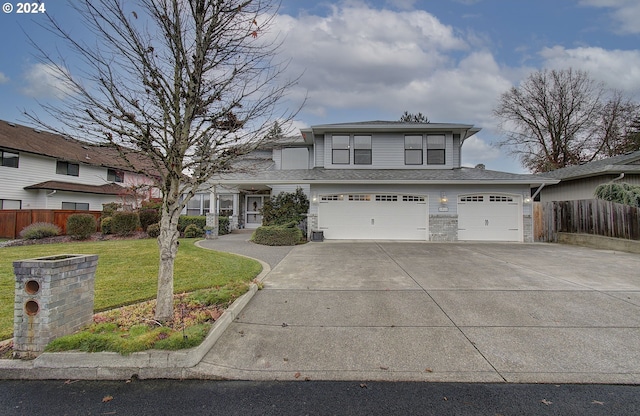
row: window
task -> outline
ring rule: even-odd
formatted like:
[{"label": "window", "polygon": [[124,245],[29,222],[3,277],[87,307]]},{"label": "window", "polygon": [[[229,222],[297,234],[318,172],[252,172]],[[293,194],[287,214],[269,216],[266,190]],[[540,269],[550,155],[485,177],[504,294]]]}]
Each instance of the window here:
[{"label": "window", "polygon": [[490,195],[489,197],[489,201],[492,202],[513,202],[513,198],[508,196],[502,196]]},{"label": "window", "polygon": [[484,201],[484,197],[481,195],[476,195],[472,196],[466,196],[460,197],[460,202],[482,202]]},{"label": "window", "polygon": [[421,135],[409,135],[405,137],[405,165],[423,165],[423,145],[422,141],[423,139]]},{"label": "window", "polygon": [[62,209],[67,210],[84,210],[88,211],[89,209],[89,203],[84,203],[66,202],[62,202]]},{"label": "window", "polygon": [[425,200],[423,196],[405,195],[403,195],[403,202],[424,202]]},{"label": "window", "polygon": [[187,210],[186,215],[195,216],[204,215],[209,212],[210,206],[210,193],[201,193],[193,196],[189,201],[187,205]]},{"label": "window", "polygon": [[120,170],[108,169],[107,172],[107,180],[110,182],[124,183],[124,172]]},{"label": "window", "polygon": [[435,164],[439,164],[443,165],[446,163],[445,154],[445,135],[431,135],[427,137],[427,164],[431,165]]},{"label": "window", "polygon": [[0,210],[17,210],[21,209],[21,202],[20,200],[16,200],[0,199]]},{"label": "window", "polygon": [[0,150],[0,166],[16,168],[18,168],[19,160],[19,154],[3,150]]},{"label": "window", "polygon": [[376,195],[375,200],[381,202],[397,202],[398,200],[398,196],[396,195]]},{"label": "window", "polygon": [[370,195],[362,194],[350,194],[348,197],[349,201],[369,201],[371,200],[371,196]]},{"label": "window", "polygon": [[349,139],[351,138],[348,136],[332,136],[332,164],[349,164],[350,162]]},{"label": "window", "polygon": [[231,217],[233,214],[233,194],[218,194],[219,208],[218,212],[220,216]]},{"label": "window", "polygon": [[325,195],[321,196],[321,201],[342,201],[343,199],[343,195]]},{"label": "window", "polygon": [[79,165],[80,164],[61,161],[57,161],[56,168],[56,173],[59,174],[73,176],[79,176]]},{"label": "window", "polygon": [[354,164],[364,164],[368,165],[372,164],[372,152],[371,135],[355,135],[354,138]]}]

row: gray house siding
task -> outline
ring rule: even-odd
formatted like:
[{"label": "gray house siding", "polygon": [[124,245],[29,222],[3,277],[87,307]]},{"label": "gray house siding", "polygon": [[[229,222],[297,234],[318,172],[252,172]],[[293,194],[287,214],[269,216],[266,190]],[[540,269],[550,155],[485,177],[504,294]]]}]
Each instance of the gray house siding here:
[{"label": "gray house siding", "polygon": [[[445,135],[445,164],[427,164],[427,133],[422,135],[423,161],[422,165],[405,165],[404,133],[399,134],[389,133],[372,133],[372,165],[353,164],[353,134],[350,135],[350,164],[333,164],[332,151],[332,134],[326,134],[323,139],[316,139],[316,152],[324,147],[321,160],[316,155],[316,167],[321,165],[328,169],[400,169],[451,169],[455,167],[460,167],[460,146],[454,145],[452,132],[430,133],[428,135]],[[348,133],[335,135],[349,135]],[[357,133],[365,135],[368,133]]]},{"label": "gray house siding", "polygon": [[[540,202],[562,201],[586,199],[593,199],[596,187],[602,184],[605,184],[619,177],[619,175],[611,174],[573,180],[564,180],[558,184],[554,185],[549,185],[542,189],[540,193]],[[624,182],[637,185],[640,185],[640,175],[627,175],[619,182]]]}]

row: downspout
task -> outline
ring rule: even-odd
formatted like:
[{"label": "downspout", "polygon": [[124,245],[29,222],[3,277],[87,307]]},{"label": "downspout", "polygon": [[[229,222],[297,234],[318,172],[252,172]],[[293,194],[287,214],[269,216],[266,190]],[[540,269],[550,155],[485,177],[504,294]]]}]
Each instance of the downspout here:
[{"label": "downspout", "polygon": [[610,183],[612,183],[619,180],[623,179],[625,177],[625,173],[624,172],[622,173],[617,177],[611,180]]}]

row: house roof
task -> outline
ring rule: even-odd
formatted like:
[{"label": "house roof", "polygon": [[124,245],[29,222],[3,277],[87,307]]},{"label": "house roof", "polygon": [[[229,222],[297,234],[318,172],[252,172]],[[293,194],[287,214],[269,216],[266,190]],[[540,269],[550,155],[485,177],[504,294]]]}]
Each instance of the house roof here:
[{"label": "house roof", "polygon": [[614,174],[629,173],[640,174],[640,151],[633,152],[604,159],[597,160],[580,165],[571,166],[540,174],[547,177],[563,180],[570,180],[602,175],[609,174]]},{"label": "house roof", "polygon": [[445,123],[422,123],[395,121],[372,121],[343,123],[331,124],[317,125],[301,130],[302,135],[309,144],[313,141],[313,135],[318,134],[347,132],[352,133],[393,132],[407,133],[416,132],[432,132],[453,131],[461,134],[461,140],[463,141],[482,130],[469,124]]},{"label": "house roof", "polygon": [[308,170],[282,170],[268,169],[273,166],[265,164],[263,169],[256,165],[252,167],[252,172],[230,173],[219,177],[213,181],[223,184],[298,184],[302,183],[331,184],[403,184],[407,183],[422,184],[527,184],[533,186],[538,186],[542,184],[555,184],[559,180],[530,174],[517,174],[474,168],[442,169],[332,169],[316,168]]},{"label": "house roof", "polygon": [[121,195],[125,190],[122,186],[112,183],[100,185],[88,185],[75,183],[71,183],[59,181],[48,181],[24,187],[27,190],[51,190],[60,191],[77,192],[97,194],[114,195]]},{"label": "house roof", "polygon": [[[0,121],[0,147],[10,151],[24,152],[46,156],[66,161],[131,171],[133,169],[122,158],[115,147],[78,140],[60,135],[5,121]],[[154,170],[141,156],[132,151],[128,151],[136,168],[151,174]]]}]

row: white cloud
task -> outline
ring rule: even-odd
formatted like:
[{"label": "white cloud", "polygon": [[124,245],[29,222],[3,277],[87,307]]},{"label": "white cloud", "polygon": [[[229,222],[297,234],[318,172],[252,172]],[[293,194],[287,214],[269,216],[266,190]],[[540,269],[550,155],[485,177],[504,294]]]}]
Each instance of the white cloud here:
[{"label": "white cloud", "polygon": [[579,4],[586,6],[612,9],[611,16],[618,23],[616,26],[615,31],[625,34],[633,34],[640,33],[640,2],[637,0],[580,0]]},{"label": "white cloud", "polygon": [[0,84],[8,83],[9,79],[4,73],[0,72]]},{"label": "white cloud", "polygon": [[25,84],[21,91],[27,96],[37,98],[56,98],[61,99],[72,93],[72,89],[64,79],[59,71],[54,65],[38,63],[30,67],[24,75]]},{"label": "white cloud", "polygon": [[563,47],[558,46],[551,48],[545,48],[539,53],[545,61],[544,67],[555,69],[562,69],[570,67],[587,71],[593,79],[604,82],[608,87],[622,90],[630,94],[640,96],[640,50],[625,51],[621,50],[607,50],[596,47],[583,47],[571,49],[567,49]]}]

